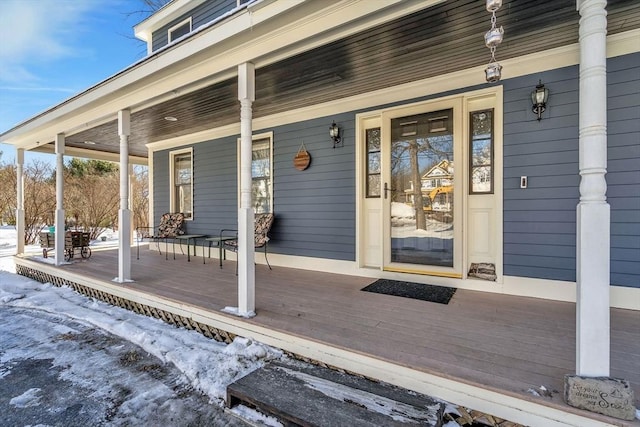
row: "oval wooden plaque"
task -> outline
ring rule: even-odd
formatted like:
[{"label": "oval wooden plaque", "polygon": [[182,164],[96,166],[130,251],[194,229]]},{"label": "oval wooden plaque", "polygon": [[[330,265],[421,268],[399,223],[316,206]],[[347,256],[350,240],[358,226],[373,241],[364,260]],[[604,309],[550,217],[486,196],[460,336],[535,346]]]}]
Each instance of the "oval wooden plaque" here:
[{"label": "oval wooden plaque", "polygon": [[307,169],[310,163],[311,159],[311,157],[309,153],[305,150],[303,151],[299,151],[295,156],[293,162],[294,166],[296,169],[301,171]]}]

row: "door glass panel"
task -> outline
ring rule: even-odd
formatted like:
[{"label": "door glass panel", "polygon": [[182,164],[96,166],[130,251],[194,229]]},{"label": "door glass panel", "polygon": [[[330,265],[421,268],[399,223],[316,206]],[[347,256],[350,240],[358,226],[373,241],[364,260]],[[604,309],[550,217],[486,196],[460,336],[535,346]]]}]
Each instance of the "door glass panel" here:
[{"label": "door glass panel", "polygon": [[453,267],[454,224],[453,219],[454,171],[453,142],[453,110],[449,109],[430,113],[391,119],[391,262]]},{"label": "door glass panel", "polygon": [[486,110],[471,113],[470,157],[470,185],[469,189],[470,194],[493,193],[493,110]]},{"label": "door glass panel", "polygon": [[376,197],[380,197],[380,185],[381,165],[380,161],[381,151],[381,147],[380,128],[366,129],[366,149],[367,153],[366,172],[367,177],[366,188],[366,197],[371,198]]}]

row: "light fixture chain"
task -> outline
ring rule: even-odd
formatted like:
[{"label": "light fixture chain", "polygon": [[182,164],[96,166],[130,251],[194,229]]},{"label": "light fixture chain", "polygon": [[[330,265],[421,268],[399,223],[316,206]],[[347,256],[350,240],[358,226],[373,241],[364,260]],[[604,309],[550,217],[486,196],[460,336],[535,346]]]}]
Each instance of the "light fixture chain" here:
[{"label": "light fixture chain", "polygon": [[502,41],[502,35],[503,31],[502,27],[497,28],[497,19],[496,12],[502,5],[502,0],[486,0],[486,10],[491,13],[491,29],[485,35],[485,45],[490,49],[491,59],[485,70],[486,78],[487,82],[492,83],[496,82],[500,80],[502,67],[495,59],[496,48]]}]

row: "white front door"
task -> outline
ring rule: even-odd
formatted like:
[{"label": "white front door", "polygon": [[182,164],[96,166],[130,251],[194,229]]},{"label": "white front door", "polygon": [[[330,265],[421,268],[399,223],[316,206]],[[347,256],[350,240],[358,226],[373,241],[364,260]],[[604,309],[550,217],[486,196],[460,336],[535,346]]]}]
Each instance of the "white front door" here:
[{"label": "white front door", "polygon": [[495,173],[501,165],[501,150],[496,155],[496,93],[482,93],[471,96],[464,95],[388,109],[359,117],[361,195],[360,212],[360,266],[380,268],[387,271],[465,278],[472,263],[487,263],[497,265],[501,252],[499,200],[501,192],[497,185],[502,175]]},{"label": "white front door", "polygon": [[382,159],[383,239],[384,245],[383,264],[384,270],[436,274],[457,277],[462,275],[462,246],[463,171],[455,166],[462,165],[462,121],[457,119],[462,113],[460,98],[439,102],[435,102],[391,110],[382,114]]}]

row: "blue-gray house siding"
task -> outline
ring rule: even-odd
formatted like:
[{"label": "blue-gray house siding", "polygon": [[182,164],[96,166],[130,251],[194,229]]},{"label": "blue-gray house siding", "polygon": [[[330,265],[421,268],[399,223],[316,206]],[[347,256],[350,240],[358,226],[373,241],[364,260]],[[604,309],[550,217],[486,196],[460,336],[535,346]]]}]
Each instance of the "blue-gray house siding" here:
[{"label": "blue-gray house siding", "polygon": [[[273,165],[274,198],[273,207],[276,217],[272,230],[269,247],[271,251],[283,254],[344,260],[355,260],[355,172],[353,166],[355,160],[354,131],[354,114],[345,114],[319,119],[274,128]],[[237,136],[193,145],[194,185],[194,211],[193,220],[187,222],[187,232],[192,233],[216,235],[221,229],[237,228],[238,195],[237,176]],[[154,154],[154,214],[157,219],[162,213],[170,211],[169,190],[169,151],[161,151]],[[332,119],[343,126],[343,136],[351,142],[333,150],[328,130]],[[303,172],[294,168],[293,159],[303,142],[312,159],[310,167]]]},{"label": "blue-gray house siding", "polygon": [[[504,84],[504,184],[504,274],[509,275],[561,280],[575,280],[576,252],[576,207],[579,199],[578,186],[578,82],[575,66],[544,73],[506,80]],[[540,122],[531,111],[530,93],[540,79],[550,91],[548,106]],[[528,189],[520,189],[520,176],[528,176]]]},{"label": "blue-gray house siding", "polygon": [[608,85],[608,148],[607,199],[611,207],[611,283],[625,286],[640,287],[640,53],[616,58],[609,61],[607,77]]},{"label": "blue-gray house siding", "polygon": [[[504,81],[504,273],[507,275],[576,281],[576,206],[579,202],[578,129],[578,67],[574,66]],[[640,287],[640,53],[610,59],[607,64],[608,88],[608,132],[607,199],[611,209],[611,285]],[[550,90],[549,106],[540,123],[534,119],[527,102],[528,94],[537,83],[540,78]],[[529,176],[528,189],[519,189],[519,178],[523,175]]]},{"label": "blue-gray house siding", "polygon": [[[576,207],[579,201],[578,66],[559,69],[504,81],[504,179],[503,183],[504,229],[504,275],[570,281],[576,280]],[[283,254],[342,260],[355,260],[356,215],[355,210],[355,111],[255,132],[274,131],[274,161],[273,169],[275,221],[270,244],[271,251]],[[640,288],[640,54],[634,54],[608,60],[608,201],[611,206],[611,284]],[[194,220],[187,225],[190,233],[215,234],[222,228],[235,228],[237,213],[237,149],[237,136],[194,145]],[[154,192],[156,217],[169,210],[169,151],[154,154]],[[550,90],[550,99],[542,120],[538,122],[531,110],[530,93],[540,79]],[[312,158],[310,167],[303,172],[293,168],[293,159],[303,141]],[[334,119],[341,127],[346,141],[343,147],[332,149],[327,127]],[[520,189],[520,178],[528,176],[528,189]]]}]

